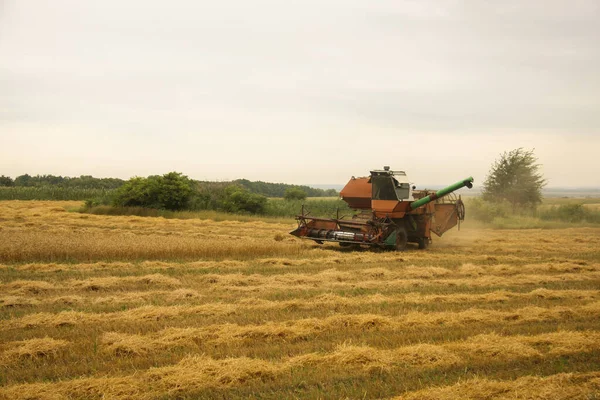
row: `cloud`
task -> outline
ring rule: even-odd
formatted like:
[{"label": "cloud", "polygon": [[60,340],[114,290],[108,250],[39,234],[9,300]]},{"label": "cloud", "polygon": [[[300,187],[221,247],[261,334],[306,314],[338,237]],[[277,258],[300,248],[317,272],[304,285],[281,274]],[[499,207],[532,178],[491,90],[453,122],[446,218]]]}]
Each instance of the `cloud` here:
[{"label": "cloud", "polygon": [[[44,5],[13,1],[6,2],[0,30],[0,150],[5,174],[32,172],[130,176],[134,174],[159,173],[178,168],[213,179],[245,177],[257,179],[319,183],[339,182],[347,176],[388,163],[417,172],[418,180],[441,184],[469,169],[483,175],[496,154],[517,147],[536,147],[555,185],[579,183],[598,184],[600,166],[592,160],[585,169],[580,158],[600,136],[600,47],[600,7],[596,1],[468,2],[386,1],[226,2],[181,1],[168,6],[154,1],[108,1],[97,3],[63,0]],[[23,138],[49,151],[43,156],[27,147]],[[582,165],[582,170],[566,172],[564,165]]]}]

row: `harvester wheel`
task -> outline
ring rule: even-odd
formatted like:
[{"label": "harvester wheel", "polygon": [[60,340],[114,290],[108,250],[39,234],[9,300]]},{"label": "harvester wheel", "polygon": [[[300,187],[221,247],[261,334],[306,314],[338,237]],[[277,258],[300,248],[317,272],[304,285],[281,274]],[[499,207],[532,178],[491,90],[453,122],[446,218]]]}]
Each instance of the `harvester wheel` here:
[{"label": "harvester wheel", "polygon": [[418,241],[418,248],[421,249],[427,249],[429,246],[429,238],[423,237],[425,238],[419,238]]},{"label": "harvester wheel", "polygon": [[396,231],[396,235],[395,250],[398,251],[404,251],[406,248],[408,237],[405,227],[399,227]]},{"label": "harvester wheel", "polygon": [[456,209],[458,220],[463,221],[465,217],[465,206],[461,199],[458,199],[456,203]]}]

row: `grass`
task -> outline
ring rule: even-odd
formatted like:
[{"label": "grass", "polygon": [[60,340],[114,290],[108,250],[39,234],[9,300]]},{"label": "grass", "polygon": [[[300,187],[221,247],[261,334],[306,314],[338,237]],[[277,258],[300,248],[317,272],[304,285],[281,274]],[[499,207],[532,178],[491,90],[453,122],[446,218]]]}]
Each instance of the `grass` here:
[{"label": "grass", "polygon": [[97,189],[75,188],[67,188],[55,186],[44,186],[42,187],[0,187],[0,200],[54,200],[58,201],[67,200],[85,200],[93,198],[106,196],[114,190],[108,189]]},{"label": "grass", "polygon": [[123,207],[101,206],[90,207],[71,209],[73,211],[96,215],[128,216],[151,217],[160,217],[168,219],[196,219],[209,220],[217,222],[226,221],[237,221],[246,222],[261,221],[271,223],[289,223],[291,218],[272,216],[261,216],[246,214],[239,214],[229,213],[213,210],[183,211],[175,211],[155,209],[140,207]]},{"label": "grass", "polygon": [[287,235],[296,223],[290,218],[258,218],[201,213],[163,216],[103,215],[75,213],[81,202],[0,201],[0,399],[80,399],[101,398],[132,399],[205,398],[443,398],[594,398],[600,391],[600,228],[570,224],[552,229],[495,229],[469,222],[437,239],[426,252],[411,248],[404,252],[347,251],[331,244],[321,246]]},{"label": "grass", "polygon": [[336,198],[311,198],[304,200],[289,201],[284,199],[270,198],[267,202],[264,212],[260,215],[226,213],[213,210],[174,211],[137,207],[117,207],[102,205],[78,208],[79,212],[100,215],[129,215],[147,217],[159,217],[181,219],[208,219],[216,221],[226,221],[230,220],[245,221],[252,221],[261,220],[267,222],[286,222],[300,214],[303,206],[305,207],[305,213],[315,216],[327,217],[340,216],[351,216],[353,213],[343,201]]},{"label": "grass", "polygon": [[469,222],[482,227],[490,227],[496,229],[562,229],[572,227],[597,227],[600,223],[600,198],[587,198],[583,199],[571,198],[544,198],[543,203],[534,209],[520,208],[513,209],[509,203],[495,204],[488,203],[477,197],[465,198],[467,214]]}]

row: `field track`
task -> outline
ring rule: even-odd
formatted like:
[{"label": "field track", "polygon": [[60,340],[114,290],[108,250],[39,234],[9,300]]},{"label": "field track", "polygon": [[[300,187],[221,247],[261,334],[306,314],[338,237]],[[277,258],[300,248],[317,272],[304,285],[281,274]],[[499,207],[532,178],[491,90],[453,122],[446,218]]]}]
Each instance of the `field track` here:
[{"label": "field track", "polygon": [[295,225],[265,219],[247,222],[89,215],[66,211],[79,206],[79,202],[1,201],[0,210],[0,399],[338,398],[458,399],[600,399],[600,229],[499,230],[472,228],[467,224],[439,239],[426,251],[345,251],[334,245],[321,246],[286,235]]}]

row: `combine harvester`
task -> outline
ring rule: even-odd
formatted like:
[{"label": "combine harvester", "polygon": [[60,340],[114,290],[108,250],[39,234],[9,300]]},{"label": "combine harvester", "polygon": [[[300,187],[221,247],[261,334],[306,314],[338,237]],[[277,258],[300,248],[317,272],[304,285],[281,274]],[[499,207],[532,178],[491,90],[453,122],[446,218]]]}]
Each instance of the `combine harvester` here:
[{"label": "combine harvester", "polygon": [[464,202],[452,192],[465,187],[472,188],[473,177],[469,177],[439,191],[417,190],[410,184],[404,171],[392,171],[387,166],[382,170],[372,170],[369,177],[352,178],[340,192],[340,196],[351,208],[361,212],[348,219],[340,218],[330,219],[310,217],[303,206],[301,215],[297,216],[298,228],[289,233],[300,238],[313,240],[320,244],[324,242],[338,242],[342,247],[361,246],[391,248],[400,251],[404,250],[408,242],[417,243],[420,249],[427,248],[431,241],[431,231],[439,236],[464,220],[465,214]]}]

